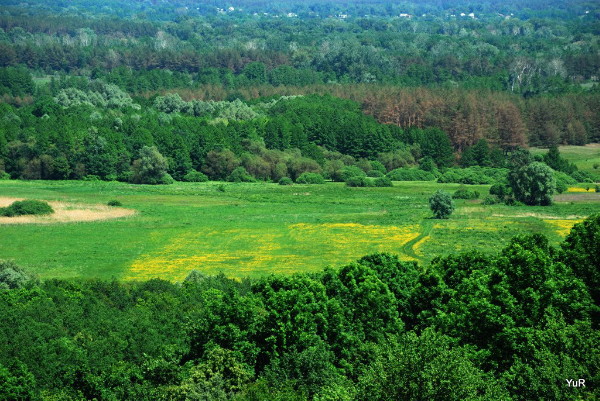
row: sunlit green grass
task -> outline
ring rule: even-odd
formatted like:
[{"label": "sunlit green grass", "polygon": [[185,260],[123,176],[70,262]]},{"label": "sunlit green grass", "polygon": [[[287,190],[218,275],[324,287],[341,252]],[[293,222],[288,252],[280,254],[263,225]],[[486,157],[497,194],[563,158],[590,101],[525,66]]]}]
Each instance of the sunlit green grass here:
[{"label": "sunlit green grass", "polygon": [[[560,146],[559,151],[561,156],[577,165],[579,169],[591,173],[596,177],[600,179],[600,144],[591,144],[584,146]],[[534,154],[542,154],[547,153],[548,149],[536,148],[531,148],[531,152]],[[594,165],[599,166],[598,168],[594,168]]]},{"label": "sunlit green grass", "polygon": [[[99,182],[0,181],[0,197],[15,197],[73,202],[77,204],[104,204],[113,198],[121,201],[123,206],[138,211],[134,217],[94,222],[62,223],[47,225],[0,225],[0,259],[11,259],[43,277],[86,277],[140,279],[155,277],[179,280],[195,269],[211,274],[222,272],[232,277],[319,270],[328,265],[340,266],[368,253],[383,251],[396,253],[406,260],[427,261],[437,255],[472,249],[491,253],[503,247],[512,236],[520,233],[541,232],[557,244],[566,230],[556,225],[568,226],[599,209],[600,194],[572,193],[566,200],[547,207],[510,207],[502,205],[483,206],[480,201],[459,200],[454,214],[447,220],[432,220],[427,199],[438,188],[452,193],[459,185],[428,182],[396,182],[393,188],[349,188],[341,184],[279,186],[268,183],[233,184],[209,183],[178,183],[167,186],[147,186]],[[474,186],[484,196],[489,186]],[[224,193],[217,189],[224,184]]]}]

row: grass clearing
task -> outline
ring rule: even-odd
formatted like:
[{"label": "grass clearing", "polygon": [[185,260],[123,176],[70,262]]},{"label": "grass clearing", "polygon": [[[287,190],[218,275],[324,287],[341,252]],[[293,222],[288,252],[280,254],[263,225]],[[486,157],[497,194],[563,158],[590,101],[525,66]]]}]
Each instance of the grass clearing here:
[{"label": "grass clearing", "polygon": [[[0,259],[11,259],[44,278],[86,277],[136,279],[159,278],[181,280],[194,268],[210,275],[222,272],[231,277],[256,276],[274,273],[317,271],[328,265],[339,266],[372,252],[394,252],[405,260],[427,261],[436,256],[468,249],[490,252],[500,250],[515,234],[537,232],[546,234],[553,243],[558,243],[572,225],[599,209],[600,194],[573,192],[555,197],[558,202],[548,207],[511,207],[503,205],[483,206],[480,200],[457,200],[455,213],[447,220],[433,220],[427,198],[439,188],[451,193],[460,185],[429,182],[395,182],[393,188],[349,188],[340,183],[283,186],[267,183],[230,184],[214,183],[178,183],[167,186],[152,186],[107,182],[1,181],[0,198],[43,199],[64,213],[80,210],[90,214],[123,210],[132,215],[126,218],[78,222],[54,221],[50,224],[0,224]],[[117,199],[123,203],[123,208],[105,206],[107,201]],[[472,187],[484,195],[490,187],[481,185]],[[218,185],[225,185],[225,192],[217,190]]]},{"label": "grass clearing", "polygon": [[[559,151],[561,156],[571,162],[575,163],[580,170],[588,172],[594,175],[596,179],[600,179],[600,167],[594,169],[594,165],[600,166],[600,143],[595,143],[582,146],[559,146]],[[548,152],[548,149],[542,148],[531,148],[530,150],[532,154],[544,154]]]}]

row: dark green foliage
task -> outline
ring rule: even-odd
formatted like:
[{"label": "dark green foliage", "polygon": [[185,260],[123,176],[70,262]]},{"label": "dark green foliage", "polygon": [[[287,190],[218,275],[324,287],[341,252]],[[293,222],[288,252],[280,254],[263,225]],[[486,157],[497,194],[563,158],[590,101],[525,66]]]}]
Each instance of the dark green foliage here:
[{"label": "dark green foliage", "polygon": [[16,201],[7,207],[0,208],[0,216],[11,217],[25,215],[46,215],[54,213],[54,211],[50,205],[46,201],[32,200],[24,200],[22,201]]},{"label": "dark green foliage", "polygon": [[505,181],[508,173],[507,169],[483,167],[476,166],[462,169],[454,168],[448,169],[436,180],[441,183],[457,183],[474,185],[479,184],[493,184]]},{"label": "dark green foliage", "polygon": [[296,179],[296,183],[303,184],[323,184],[326,182],[325,181],[322,175],[317,173],[311,173],[305,172],[307,173],[303,173]]},{"label": "dark green foliage", "polygon": [[347,178],[345,181],[346,185],[350,187],[366,187],[373,186],[373,181],[365,176],[354,176]]},{"label": "dark green foliage", "polygon": [[427,171],[432,173],[436,173],[437,169],[437,167],[434,161],[431,156],[426,156],[419,161],[419,168],[424,171]]},{"label": "dark green foliage", "polygon": [[565,159],[560,156],[559,150],[557,146],[552,146],[547,153],[543,155],[543,162],[553,169],[567,174],[571,175],[577,171],[577,167],[572,163]]},{"label": "dark green foliage", "polygon": [[384,177],[385,175],[385,174],[378,170],[372,170],[367,173],[368,178],[369,177],[376,178]]},{"label": "dark green foliage", "polygon": [[377,171],[385,175],[387,171],[385,166],[379,161],[377,160],[373,160],[375,161],[371,161],[370,163],[372,170],[370,171]]},{"label": "dark green foliage", "polygon": [[587,219],[583,222],[575,225],[561,246],[561,260],[572,269],[575,274],[586,284],[597,306],[600,304],[600,214],[595,214]]},{"label": "dark green foliage", "polygon": [[506,184],[502,183],[498,183],[491,186],[489,191],[490,195],[494,195],[500,199],[503,199],[511,194],[511,189]]},{"label": "dark green foliage", "polygon": [[386,176],[390,179],[394,181],[431,181],[435,179],[435,176],[430,172],[419,169],[413,168],[399,168],[389,172]]},{"label": "dark green foliage", "polygon": [[577,181],[573,178],[565,173],[561,172],[555,171],[554,176],[556,184],[556,192],[560,194],[561,193],[565,192],[568,188],[569,185],[572,185],[577,184]]},{"label": "dark green foliage", "polygon": [[392,187],[393,185],[391,179],[385,176],[381,177],[379,177],[374,179],[373,181],[373,185],[376,187]]},{"label": "dark green foliage", "polygon": [[356,166],[345,166],[341,171],[340,177],[342,181],[346,181],[351,178],[358,177],[365,177],[368,175],[362,169]]},{"label": "dark green foliage", "polygon": [[19,362],[14,362],[11,366],[7,367],[3,366],[0,362],[0,401],[27,400],[36,400],[36,382],[34,377],[24,364]]},{"label": "dark green foliage", "polygon": [[451,214],[453,212],[455,207],[451,197],[448,193],[438,190],[429,198],[429,205],[436,219],[447,219]]},{"label": "dark green foliage", "polygon": [[501,202],[501,199],[498,197],[494,195],[489,195],[485,196],[482,202],[483,205],[492,205],[497,204]]},{"label": "dark green foliage", "polygon": [[114,199],[107,202],[108,207],[109,206],[118,207],[122,206],[122,202],[118,200],[114,200]]},{"label": "dark green foliage", "polygon": [[465,187],[466,186],[461,186],[456,190],[452,196],[453,199],[478,199],[479,197],[479,192],[475,190],[470,190]]},{"label": "dark green foliage", "polygon": [[[390,344],[375,348],[372,363],[366,367],[358,382],[358,400],[490,400],[506,399],[508,395],[496,380],[491,379],[483,370],[477,367],[476,358],[468,347],[455,346],[452,338],[443,335],[431,330],[426,330],[419,336],[412,331],[394,340]],[[425,383],[437,383],[432,386]]]},{"label": "dark green foliage", "polygon": [[193,170],[184,175],[183,177],[183,181],[188,182],[204,182],[208,181],[208,177],[204,174],[202,172],[198,172],[198,171]]},{"label": "dark green foliage", "polygon": [[288,177],[283,177],[278,181],[279,185],[292,185],[293,183],[293,181]]},{"label": "dark green foliage", "polygon": [[240,166],[236,168],[235,168],[227,178],[227,181],[232,182],[253,182],[255,181],[253,177],[249,174],[245,168],[241,166]]},{"label": "dark green foliage", "polygon": [[550,205],[552,202],[552,196],[556,190],[556,182],[553,174],[553,170],[544,163],[534,162],[512,171],[509,177],[509,183],[516,200],[524,203],[528,205]]},{"label": "dark green foliage", "polygon": [[0,68],[0,95],[4,95],[6,94],[14,96],[19,96],[30,95],[34,93],[35,86],[30,73],[26,68],[20,67],[9,67],[7,68]]},{"label": "dark green foliage", "polygon": [[585,183],[591,183],[595,182],[593,177],[590,173],[582,171],[576,171],[570,174],[576,182]]}]

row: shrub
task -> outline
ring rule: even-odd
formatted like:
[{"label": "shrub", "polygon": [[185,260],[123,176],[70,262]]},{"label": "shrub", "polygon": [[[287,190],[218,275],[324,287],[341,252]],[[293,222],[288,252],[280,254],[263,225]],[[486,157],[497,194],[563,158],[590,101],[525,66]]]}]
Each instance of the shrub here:
[{"label": "shrub", "polygon": [[306,173],[302,173],[296,180],[296,183],[303,184],[323,184],[326,182],[325,181],[322,175],[318,173],[314,173],[304,172]]},{"label": "shrub", "polygon": [[354,176],[349,178],[345,181],[347,186],[352,187],[365,187],[372,186],[371,184],[371,180],[363,176]]},{"label": "shrub", "polygon": [[485,167],[474,166],[467,168],[454,168],[448,169],[436,180],[441,183],[458,183],[474,185],[477,184],[492,184],[505,181],[508,173],[508,169]]},{"label": "shrub", "polygon": [[6,173],[8,172],[3,171],[1,172],[0,173],[0,180],[9,180],[11,178],[10,174]]},{"label": "shrub", "polygon": [[600,192],[600,185],[595,185],[595,192],[598,193]]},{"label": "shrub", "polygon": [[157,182],[157,184],[166,185],[173,184],[174,182],[174,180],[170,174],[166,173],[164,174],[163,174]]},{"label": "shrub", "polygon": [[386,171],[387,173],[385,166],[379,161],[375,160],[370,162],[372,170],[370,171],[378,171],[385,175]]},{"label": "shrub", "polygon": [[479,197],[479,192],[475,190],[472,191],[461,185],[454,193],[452,197],[454,199],[478,199]]},{"label": "shrub", "polygon": [[502,199],[506,196],[510,196],[510,188],[506,185],[502,183],[499,183],[492,185],[489,191],[489,195],[494,195],[498,198]]},{"label": "shrub", "polygon": [[255,180],[247,171],[244,167],[240,166],[235,168],[227,178],[227,181],[232,182],[254,182]]},{"label": "shrub", "polygon": [[375,187],[391,187],[393,186],[392,182],[389,178],[384,176],[385,177],[379,177],[374,180],[373,183]]},{"label": "shrub", "polygon": [[54,211],[50,205],[47,202],[35,200],[25,200],[21,201],[17,201],[13,202],[10,206],[4,208],[0,208],[0,215],[3,216],[9,217],[25,215],[46,215],[54,213]]},{"label": "shrub", "polygon": [[556,182],[556,192],[558,193],[562,193],[566,191],[570,185],[572,185],[577,184],[577,180],[574,179],[574,178],[567,174],[562,172],[555,171],[554,173],[554,177]]},{"label": "shrub", "polygon": [[187,174],[183,176],[183,181],[188,182],[204,182],[208,181],[208,177],[203,173],[195,170],[190,170]]},{"label": "shrub", "polygon": [[378,170],[372,170],[367,173],[368,178],[369,177],[376,178],[384,177],[385,175],[385,174]]},{"label": "shrub", "polygon": [[446,219],[450,216],[454,209],[454,204],[451,197],[448,193],[438,190],[429,198],[430,209],[433,211],[435,219]]},{"label": "shrub", "polygon": [[220,192],[225,192],[226,190],[226,186],[224,184],[220,184],[216,186],[216,190]]},{"label": "shrub", "polygon": [[292,185],[293,183],[292,179],[288,177],[283,177],[278,181],[279,185]]},{"label": "shrub", "polygon": [[518,201],[514,198],[513,197],[509,197],[504,200],[504,204],[508,206],[522,206],[525,204],[522,202]]},{"label": "shrub", "polygon": [[84,181],[89,181],[93,182],[96,181],[100,181],[100,177],[97,175],[90,174],[85,176],[81,179]]},{"label": "shrub", "polygon": [[500,199],[496,196],[494,195],[488,195],[483,199],[482,204],[485,205],[491,205],[500,203]]},{"label": "shrub", "polygon": [[118,207],[122,206],[122,203],[118,200],[111,200],[106,204],[109,206]]},{"label": "shrub", "polygon": [[590,183],[594,182],[593,178],[589,173],[582,171],[576,171],[570,174],[572,178],[581,183]]},{"label": "shrub", "polygon": [[600,167],[600,163],[594,163],[593,166],[594,169],[599,169]]},{"label": "shrub", "polygon": [[364,177],[366,177],[366,173],[363,170],[356,166],[345,166],[341,171],[341,177],[343,181],[347,181],[349,178],[357,176]]},{"label": "shrub", "polygon": [[413,168],[399,168],[389,172],[386,176],[390,179],[394,181],[431,181],[435,179],[435,175],[430,172],[419,169]]}]

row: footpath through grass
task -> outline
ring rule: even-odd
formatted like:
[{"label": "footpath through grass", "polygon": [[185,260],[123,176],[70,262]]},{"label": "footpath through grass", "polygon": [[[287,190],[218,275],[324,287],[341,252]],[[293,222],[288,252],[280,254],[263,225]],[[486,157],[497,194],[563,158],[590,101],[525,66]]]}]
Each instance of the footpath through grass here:
[{"label": "footpath through grass", "polygon": [[[348,188],[341,184],[280,186],[276,184],[178,183],[167,186],[148,186],[101,182],[0,181],[0,197],[13,197],[87,204],[104,204],[113,198],[121,201],[124,207],[136,209],[137,215],[121,219],[75,223],[6,225],[0,220],[0,259],[13,259],[20,265],[38,274],[43,278],[66,277],[141,279],[156,277],[181,281],[193,268],[212,275],[221,272],[231,277],[256,276],[265,274],[316,271],[328,265],[339,266],[369,253],[386,251],[399,254],[404,260],[428,261],[435,256],[463,250],[498,251],[517,233],[543,232],[556,244],[574,224],[600,208],[600,194],[572,193],[551,207],[510,207],[502,205],[483,206],[479,201],[458,200],[456,212],[447,220],[432,220],[427,199],[437,188],[453,193],[459,185],[428,182],[396,182],[393,188]],[[473,186],[483,195],[488,192],[488,186]]]}]

